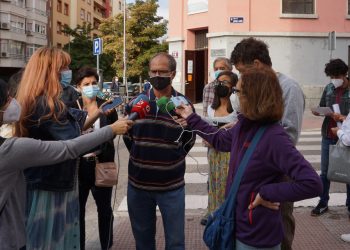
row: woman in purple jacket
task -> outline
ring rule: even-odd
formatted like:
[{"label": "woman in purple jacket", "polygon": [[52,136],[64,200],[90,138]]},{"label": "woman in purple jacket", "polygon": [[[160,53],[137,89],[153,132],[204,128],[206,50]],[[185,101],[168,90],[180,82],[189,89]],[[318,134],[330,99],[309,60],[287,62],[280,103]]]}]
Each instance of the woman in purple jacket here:
[{"label": "woman in purple jacket", "polygon": [[[318,196],[322,191],[322,185],[319,177],[312,167],[295,147],[279,122],[283,114],[283,103],[282,92],[275,72],[269,69],[259,69],[255,68],[245,71],[233,91],[239,98],[241,114],[239,115],[237,124],[232,129],[217,129],[209,125],[193,112],[190,106],[184,106],[176,112],[185,119],[188,125],[216,149],[222,151],[231,152],[226,191],[226,196],[231,188],[236,170],[254,135],[260,126],[268,125],[266,130],[249,161],[242,179],[236,199],[236,208],[235,215],[236,225],[235,237],[237,249],[279,249],[283,236],[283,228],[279,206],[280,202],[288,201],[293,202]],[[294,181],[290,182],[281,182],[284,175],[288,176]]]}]

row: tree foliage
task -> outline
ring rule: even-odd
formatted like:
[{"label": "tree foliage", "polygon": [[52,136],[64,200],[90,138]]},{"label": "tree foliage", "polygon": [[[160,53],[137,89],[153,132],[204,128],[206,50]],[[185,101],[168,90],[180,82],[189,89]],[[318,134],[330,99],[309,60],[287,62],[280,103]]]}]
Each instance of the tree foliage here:
[{"label": "tree foliage", "polygon": [[[158,4],[158,0],[136,0],[134,4],[129,4],[126,22],[126,44],[127,78],[137,81],[140,75],[144,79],[148,77],[148,64],[149,60],[156,52],[167,51],[167,44],[159,42],[159,38],[163,37],[166,33],[167,23],[163,18],[156,15]],[[120,14],[103,21],[99,27],[104,44],[104,49],[105,53],[110,54],[114,56],[112,66],[118,76],[123,76],[123,15]]]},{"label": "tree foliage", "polygon": [[[71,56],[71,62],[70,67],[72,70],[74,76],[76,71],[80,68],[84,66],[96,67],[96,56],[93,55],[93,38],[91,37],[92,31],[92,27],[90,23],[84,23],[82,26],[78,25],[74,30],[67,26],[64,27],[63,32],[73,38],[72,41],[64,46],[64,50],[68,52]],[[115,71],[111,65],[111,61],[113,61],[113,54],[105,53],[101,55],[100,54],[99,67],[103,72],[103,78],[106,80],[110,80],[115,75]]]}]

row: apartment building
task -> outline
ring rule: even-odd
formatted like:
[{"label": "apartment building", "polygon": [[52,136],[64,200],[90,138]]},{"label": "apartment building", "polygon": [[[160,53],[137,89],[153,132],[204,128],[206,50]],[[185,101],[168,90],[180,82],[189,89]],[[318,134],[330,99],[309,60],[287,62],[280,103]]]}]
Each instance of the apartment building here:
[{"label": "apartment building", "polygon": [[69,42],[72,38],[66,35],[62,31],[63,27],[66,25],[74,29],[79,25],[83,25],[84,22],[91,23],[94,29],[91,35],[93,37],[98,36],[98,28],[103,19],[104,19],[122,12],[123,8],[123,0],[50,0],[49,8],[51,14],[49,24],[50,33],[49,44],[53,46],[62,47]]},{"label": "apartment building", "polygon": [[29,58],[37,48],[47,45],[61,47],[69,43],[72,38],[62,32],[64,26],[67,25],[72,28],[74,28],[86,22],[91,23],[95,29],[91,35],[93,37],[98,36],[97,28],[103,19],[122,12],[123,10],[123,0],[0,0],[0,77],[6,80],[13,74],[24,67]]},{"label": "apartment building", "polygon": [[12,74],[16,72],[23,67],[28,59],[37,48],[47,44],[47,27],[48,19],[46,6],[47,2],[46,0],[0,0],[0,78],[7,79]]},{"label": "apartment building", "polygon": [[[186,94],[195,102],[201,101],[203,85],[212,79],[212,64],[215,58],[219,56],[230,57],[231,52],[237,43],[243,38],[253,36],[265,41],[269,46],[274,69],[282,72],[293,77],[302,85],[307,96],[320,96],[320,90],[329,81],[324,74],[324,67],[330,58],[340,58],[348,63],[350,40],[350,0],[338,0],[334,1],[320,0],[270,0],[266,1],[256,0],[169,0],[169,28],[168,33],[169,51],[176,59],[178,63],[178,73],[173,84],[178,90]],[[328,39],[330,31],[335,31],[336,37],[336,46],[332,46]]]}]

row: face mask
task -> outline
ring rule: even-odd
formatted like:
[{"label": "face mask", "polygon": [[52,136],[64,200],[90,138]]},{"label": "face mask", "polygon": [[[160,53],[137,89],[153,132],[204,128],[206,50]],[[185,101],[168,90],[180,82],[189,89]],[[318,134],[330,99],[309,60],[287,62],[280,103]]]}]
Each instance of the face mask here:
[{"label": "face mask", "polygon": [[88,85],[90,86],[86,86],[82,87],[82,95],[83,95],[89,98],[90,99],[94,98],[95,97],[96,97],[99,92],[100,91],[98,86],[96,85]]},{"label": "face mask", "polygon": [[228,96],[230,90],[227,86],[219,84],[216,88],[216,94],[220,97],[224,97]]},{"label": "face mask", "polygon": [[150,77],[150,82],[154,89],[159,90],[164,90],[167,86],[171,84],[171,77],[154,76],[156,77]]},{"label": "face mask", "polygon": [[72,78],[72,71],[70,70],[66,70],[61,72],[61,77],[60,81],[61,83],[64,87],[68,86],[71,82]]},{"label": "face mask", "polygon": [[335,88],[337,88],[343,85],[343,79],[331,79],[331,83],[333,84]]},{"label": "face mask", "polygon": [[218,71],[214,71],[215,80],[216,79],[217,79],[219,74],[224,70],[216,70]]},{"label": "face mask", "polygon": [[231,94],[230,96],[230,100],[232,108],[237,112],[240,112],[240,105],[238,96],[235,94]]},{"label": "face mask", "polygon": [[12,98],[12,99],[9,105],[3,113],[3,119],[2,123],[7,124],[11,124],[11,123],[19,121],[19,120],[21,113],[21,107],[19,103],[18,103],[16,99]]}]

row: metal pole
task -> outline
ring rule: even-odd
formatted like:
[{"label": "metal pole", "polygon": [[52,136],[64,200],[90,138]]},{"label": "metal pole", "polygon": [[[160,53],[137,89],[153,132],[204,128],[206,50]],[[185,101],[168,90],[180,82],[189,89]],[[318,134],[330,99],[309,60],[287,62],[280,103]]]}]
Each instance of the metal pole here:
[{"label": "metal pole", "polygon": [[123,52],[123,67],[124,65],[123,72],[123,82],[126,89],[126,91],[127,103],[129,100],[128,87],[127,83],[126,74],[126,67],[127,69],[126,60],[126,0],[124,0],[123,17]]},{"label": "metal pole", "polygon": [[99,76],[99,87],[101,91],[103,87],[102,85],[104,84],[101,84],[101,80],[99,66],[99,54],[97,54],[97,72]]}]

